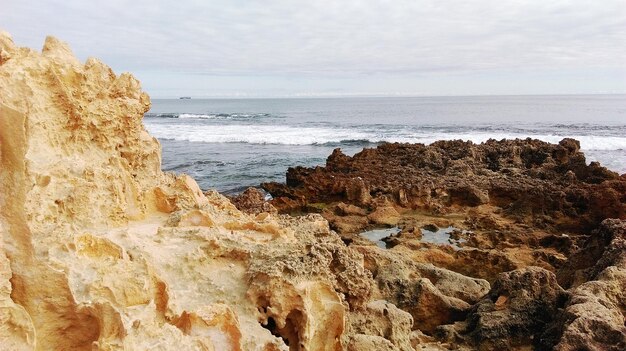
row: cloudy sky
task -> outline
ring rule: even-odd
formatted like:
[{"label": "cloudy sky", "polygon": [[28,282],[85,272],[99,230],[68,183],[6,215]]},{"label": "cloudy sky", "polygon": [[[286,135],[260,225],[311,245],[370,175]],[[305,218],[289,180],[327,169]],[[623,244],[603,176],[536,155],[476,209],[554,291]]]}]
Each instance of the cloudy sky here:
[{"label": "cloudy sky", "polygon": [[46,35],[54,35],[69,43],[79,58],[98,57],[118,72],[131,71],[153,97],[267,96],[410,95],[626,93],[626,0],[474,0],[402,0],[384,1],[322,0],[212,1],[190,0],[168,1],[0,0],[0,29],[10,32],[17,44],[39,49]]}]

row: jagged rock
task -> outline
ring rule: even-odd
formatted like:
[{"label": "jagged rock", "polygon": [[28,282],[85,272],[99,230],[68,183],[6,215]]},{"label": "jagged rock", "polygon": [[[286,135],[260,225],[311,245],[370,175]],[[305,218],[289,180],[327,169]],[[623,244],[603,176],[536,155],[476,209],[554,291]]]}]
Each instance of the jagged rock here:
[{"label": "jagged rock", "polygon": [[448,190],[450,198],[451,203],[466,206],[477,206],[489,203],[489,197],[487,193],[481,190],[474,186],[470,185],[464,185],[460,186],[452,187]]},{"label": "jagged rock", "polygon": [[449,270],[440,268],[430,264],[419,264],[417,269],[423,277],[428,278],[443,295],[459,299],[470,304],[476,303],[488,293],[490,286],[487,281],[480,279],[474,279]]},{"label": "jagged rock", "polygon": [[464,319],[470,307],[469,304],[459,299],[445,295],[438,289],[427,278],[421,278],[411,285],[407,291],[399,290],[407,296],[397,302],[399,305],[413,315],[415,319],[416,328],[428,333],[432,333],[438,326],[460,320]]},{"label": "jagged rock", "polygon": [[431,334],[437,326],[464,319],[470,305],[483,296],[489,289],[489,283],[483,280],[463,276],[457,273],[426,264],[421,264],[375,247],[363,246],[357,246],[356,249],[364,255],[366,268],[371,271],[376,282],[379,296],[385,299],[411,314],[414,321],[413,327]]},{"label": "jagged rock", "polygon": [[348,342],[348,349],[363,350],[363,345],[367,342],[378,343],[388,345],[384,341],[379,341],[374,337],[380,337],[389,341],[393,347],[385,346],[393,350],[413,350],[410,339],[413,320],[410,314],[399,309],[388,301],[380,300],[371,302],[362,310],[358,310],[349,314],[348,323],[352,336]]},{"label": "jagged rock", "polygon": [[[625,306],[626,298],[626,269],[612,266],[607,268],[599,275],[597,280],[587,282],[574,289],[562,315],[555,327],[559,330],[559,335],[555,338],[558,342],[552,349],[561,351],[587,349],[594,350],[624,350],[626,346]],[[550,334],[543,337],[550,341],[554,339]]]},{"label": "jagged rock", "polygon": [[346,216],[354,215],[359,216],[363,216],[367,215],[367,211],[364,209],[360,207],[354,205],[346,204],[341,202],[337,204],[335,208],[335,212],[337,215]]},{"label": "jagged rock", "polygon": [[582,249],[572,254],[562,268],[557,272],[557,276],[561,284],[566,287],[575,286],[587,281],[592,280],[607,267],[612,265],[621,266],[626,266],[626,230],[624,225],[624,221],[614,220],[606,220],[601,223],[601,226],[590,235],[583,245]]},{"label": "jagged rock", "polygon": [[271,214],[277,214],[277,210],[269,203],[265,199],[265,197],[261,191],[255,188],[249,187],[242,193],[236,196],[230,198],[231,202],[241,211],[250,214],[257,215],[264,212]]},{"label": "jagged rock", "polygon": [[506,216],[529,222],[545,221],[545,214],[554,219],[546,224],[562,228],[583,230],[594,228],[604,218],[626,218],[626,179],[596,163],[587,165],[576,140],[564,139],[557,145],[531,139],[517,140],[490,140],[481,144],[458,141],[440,141],[427,146],[420,144],[383,144],[374,149],[365,149],[350,158],[337,150],[327,159],[326,166],[313,169],[298,167],[287,170],[287,184],[267,183],[262,186],[275,197],[273,201],[279,211],[290,210],[282,207],[283,197],[298,201],[303,206],[307,203],[329,203],[340,201],[363,207],[371,206],[379,198],[393,199],[396,205],[406,208],[419,208],[432,211],[442,210],[450,205],[469,206],[492,205],[502,208]]},{"label": "jagged rock", "polygon": [[350,351],[372,350],[389,351],[398,351],[399,349],[393,345],[390,341],[380,336],[367,335],[361,334],[353,335],[348,342],[347,350]]},{"label": "jagged rock", "polygon": [[[480,144],[461,141],[439,141],[430,145],[387,143],[357,153],[350,158],[336,149],[328,158],[324,167],[306,168],[302,167],[290,168],[287,173],[287,184],[268,183],[262,186],[276,197],[272,201],[281,213],[296,208],[307,213],[310,204],[335,208],[337,203],[357,207],[348,212],[324,210],[320,212],[349,244],[361,244],[360,239],[355,234],[374,227],[398,226],[401,234],[385,239],[388,247],[419,262],[429,262],[454,271],[493,282],[500,273],[529,266],[538,266],[553,272],[563,269],[568,257],[580,247],[591,232],[606,218],[626,218],[626,175],[620,176],[595,163],[587,165],[577,140],[565,139],[556,144],[531,139],[489,140]],[[444,233],[435,233],[421,237],[406,234],[436,221],[445,221],[441,228],[452,227],[454,237]],[[559,274],[559,279],[563,281],[575,278],[576,272]]]},{"label": "jagged rock", "polygon": [[382,207],[379,207],[374,211],[368,215],[368,219],[375,224],[391,226],[398,224],[400,219],[400,215],[394,207],[390,206],[386,206]]},{"label": "jagged rock", "polygon": [[[562,351],[586,349],[593,350],[621,350],[626,349],[626,221],[622,220],[606,219],[600,227],[589,239],[579,253],[572,256],[560,273],[576,271],[577,286],[571,290],[571,295],[565,306],[564,310],[544,335],[543,348]],[[589,280],[579,285],[580,280]]]},{"label": "jagged rock", "polygon": [[567,297],[566,293],[558,284],[554,274],[539,267],[528,267],[500,275],[485,298],[480,301],[473,307],[467,319],[467,328],[466,332],[471,340],[483,350],[498,350],[539,344],[541,335],[563,306]]},{"label": "jagged rock", "polygon": [[[0,345],[9,350],[30,350],[34,349],[35,335],[35,330],[27,312],[21,305],[15,303],[11,298],[12,288],[10,281],[11,275],[11,270],[10,263],[4,253],[0,251]],[[3,236],[2,224],[0,222],[0,238],[4,237]]]},{"label": "jagged rock", "polygon": [[[514,346],[571,349],[623,349],[625,292],[624,221],[607,221],[567,263],[563,255],[575,252],[591,229],[607,217],[624,218],[626,180],[594,163],[587,165],[576,141],[565,138],[558,146],[533,140],[491,141],[478,145],[462,141],[438,142],[431,145],[386,144],[349,157],[335,150],[324,167],[290,169],[286,185],[266,184],[278,208],[301,211],[315,209],[332,219],[333,228],[355,233],[371,223],[413,227],[396,236],[391,251],[359,244],[358,236],[339,237],[321,215],[279,216],[252,190],[235,202],[253,215],[242,212],[225,197],[213,191],[202,192],[191,176],[162,173],[159,142],[147,133],[141,121],[151,102],[131,74],[117,75],[107,66],[92,57],[82,64],[64,42],[47,37],[42,53],[15,46],[9,35],[0,32],[0,346],[13,350],[298,350],[382,349],[393,350],[467,348],[466,339],[482,349]],[[454,226],[474,249],[463,249],[423,242],[414,229],[431,222],[442,228]],[[567,294],[557,285],[553,274],[539,268],[527,268],[500,275],[489,292],[489,282],[420,262],[433,262],[460,272],[489,278],[499,272],[538,263],[559,271],[574,288]],[[471,235],[461,229],[476,230]]]}]

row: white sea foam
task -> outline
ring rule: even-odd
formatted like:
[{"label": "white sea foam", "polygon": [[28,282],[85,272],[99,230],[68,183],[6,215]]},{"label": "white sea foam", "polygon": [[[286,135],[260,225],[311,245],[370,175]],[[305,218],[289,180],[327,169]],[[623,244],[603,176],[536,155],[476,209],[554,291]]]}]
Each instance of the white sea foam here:
[{"label": "white sea foam", "polygon": [[224,143],[232,143],[237,142],[255,144],[269,144],[302,145],[321,144],[331,142],[339,142],[343,140],[362,139],[368,139],[370,135],[353,131],[348,129],[338,129],[310,127],[302,128],[291,126],[267,125],[224,125],[220,126],[210,125],[178,125],[174,126],[157,124],[155,125],[147,124],[150,133],[158,138],[162,138],[195,142]]},{"label": "white sea foam", "polygon": [[510,139],[531,137],[553,143],[557,143],[565,137],[569,137],[580,140],[582,150],[624,150],[626,158],[626,137],[610,136],[578,135],[553,135],[539,134],[535,135],[508,133],[479,133],[469,130],[465,133],[427,132],[414,132],[409,130],[381,131],[362,129],[319,127],[303,127],[284,125],[213,125],[179,124],[175,125],[146,123],[150,133],[159,138],[196,142],[219,143],[281,144],[286,145],[307,145],[337,143],[348,141],[389,142],[404,142],[429,144],[438,140],[470,140],[476,143],[484,142],[489,139]]},{"label": "white sea foam", "polygon": [[184,119],[186,118],[190,118],[209,119],[216,119],[218,116],[214,114],[195,114],[187,113],[183,113],[178,115],[178,118]]},{"label": "white sea foam", "polygon": [[244,113],[209,113],[205,114],[199,113],[147,113],[143,116],[148,119],[157,119],[161,118],[172,119],[188,119],[211,120],[249,120],[260,119],[268,117],[281,118],[280,116],[271,116],[265,113],[250,113],[252,114]]}]

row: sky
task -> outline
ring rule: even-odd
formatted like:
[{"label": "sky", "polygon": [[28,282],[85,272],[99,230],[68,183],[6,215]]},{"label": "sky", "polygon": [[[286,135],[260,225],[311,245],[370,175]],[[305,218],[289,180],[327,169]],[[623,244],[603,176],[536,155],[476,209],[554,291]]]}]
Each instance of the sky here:
[{"label": "sky", "polygon": [[243,1],[160,0],[108,1],[68,0],[57,1],[0,0],[0,30],[9,31],[17,45],[40,49],[46,36],[53,35],[69,43],[78,58],[97,57],[118,72],[131,72],[140,80],[145,90],[154,98],[186,96],[199,97],[288,97],[489,95],[626,93],[626,0],[473,0],[403,0],[383,1],[325,0],[307,1],[289,0]]}]

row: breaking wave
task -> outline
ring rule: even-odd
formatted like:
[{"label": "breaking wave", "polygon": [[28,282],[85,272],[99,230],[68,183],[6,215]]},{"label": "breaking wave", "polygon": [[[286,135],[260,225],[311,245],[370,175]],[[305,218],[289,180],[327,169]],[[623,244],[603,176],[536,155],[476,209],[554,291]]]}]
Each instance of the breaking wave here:
[{"label": "breaking wave", "polygon": [[202,119],[225,120],[242,120],[259,119],[264,118],[271,117],[271,115],[266,113],[211,113],[207,114],[187,113],[146,113],[143,117],[150,118],[168,118],[191,119]]},{"label": "breaking wave", "polygon": [[356,146],[365,146],[382,142],[400,142],[429,144],[438,140],[469,140],[476,143],[480,143],[491,139],[512,139],[529,137],[553,143],[557,143],[565,137],[580,140],[582,150],[626,150],[626,136],[586,135],[559,133],[548,134],[510,133],[500,131],[496,132],[487,132],[483,130],[469,129],[452,131],[413,128],[382,130],[374,130],[370,128],[352,128],[327,126],[321,127],[302,127],[295,125],[256,125],[234,124],[220,125],[178,124],[174,125],[146,123],[146,128],[157,138],[183,141],[212,143],[236,143],[259,144],[293,145]]}]

